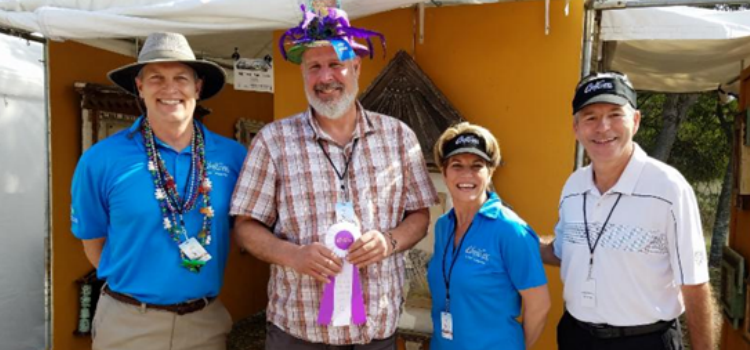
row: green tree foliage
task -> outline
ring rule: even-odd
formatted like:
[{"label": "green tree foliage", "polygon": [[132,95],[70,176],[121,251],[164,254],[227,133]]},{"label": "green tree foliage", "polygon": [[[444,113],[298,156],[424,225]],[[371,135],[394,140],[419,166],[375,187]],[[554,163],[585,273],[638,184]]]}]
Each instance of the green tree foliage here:
[{"label": "green tree foliage", "polygon": [[[716,92],[705,92],[699,97],[698,101],[690,110],[686,118],[679,124],[678,134],[667,162],[679,170],[695,189],[697,194],[705,233],[711,233],[722,181],[731,155],[731,127],[737,106],[736,101],[724,106],[720,106],[721,110],[717,110]],[[640,92],[639,97],[639,108],[642,113],[640,128],[634,139],[649,153],[652,153],[662,126],[663,105],[666,95],[662,93]]]}]

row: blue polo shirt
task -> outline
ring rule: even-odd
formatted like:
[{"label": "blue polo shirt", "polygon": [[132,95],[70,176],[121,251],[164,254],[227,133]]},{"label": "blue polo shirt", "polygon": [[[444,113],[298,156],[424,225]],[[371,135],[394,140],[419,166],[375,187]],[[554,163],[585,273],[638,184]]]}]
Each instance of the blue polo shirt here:
[{"label": "blue polo shirt", "polygon": [[[213,133],[200,124],[204,134],[207,174],[212,183],[211,204],[215,212],[212,224],[212,242],[206,248],[212,258],[197,274],[182,267],[179,249],[163,226],[163,217],[155,193],[154,180],[148,169],[148,161],[143,138],[140,131],[142,116],[129,129],[121,131],[95,144],[81,156],[72,181],[71,230],[78,239],[106,238],[98,270],[98,277],[106,280],[112,290],[131,295],[143,302],[155,304],[172,304],[194,299],[217,296],[223,283],[223,274],[229,249],[231,222],[228,213],[231,196],[246,153],[245,147],[236,142]],[[191,165],[192,145],[179,152],[157,139],[158,149],[170,174],[175,178],[180,194],[184,199]],[[202,226],[204,216],[198,212],[203,203],[199,202],[194,209],[184,215],[188,236],[195,237]]]},{"label": "blue polo shirt", "polygon": [[[491,193],[476,215],[456,259],[450,282],[450,310],[453,321],[453,340],[446,340],[441,335],[441,312],[445,310],[446,296],[446,287],[443,275],[443,264],[447,275],[453,260],[453,234],[456,222],[454,209],[439,218],[435,227],[435,243],[434,254],[428,265],[428,281],[432,297],[432,318],[434,331],[430,349],[442,350],[447,349],[497,349],[518,350],[526,349],[522,324],[517,319],[521,313],[521,297],[518,291],[543,285],[547,283],[539,251],[539,239],[532,229],[511,210],[502,205],[496,194]],[[447,244],[447,256],[443,258]]]}]

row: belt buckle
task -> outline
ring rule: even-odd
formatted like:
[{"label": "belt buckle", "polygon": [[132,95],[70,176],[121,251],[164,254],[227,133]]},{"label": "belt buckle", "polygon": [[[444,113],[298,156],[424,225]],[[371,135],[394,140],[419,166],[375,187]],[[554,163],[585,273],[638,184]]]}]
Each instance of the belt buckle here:
[{"label": "belt buckle", "polygon": [[614,338],[621,336],[621,329],[605,324],[592,324],[588,324],[590,328],[590,332],[594,337],[607,339]]},{"label": "belt buckle", "polygon": [[191,312],[193,310],[190,310],[189,305],[185,304],[180,304],[175,307],[175,313],[180,316],[182,316]]},{"label": "belt buckle", "polygon": [[[176,305],[175,310],[176,313],[181,316],[187,314],[199,311],[205,308],[210,304],[208,298],[204,297],[203,298],[189,302],[187,302]],[[203,302],[202,306],[197,303]]]}]

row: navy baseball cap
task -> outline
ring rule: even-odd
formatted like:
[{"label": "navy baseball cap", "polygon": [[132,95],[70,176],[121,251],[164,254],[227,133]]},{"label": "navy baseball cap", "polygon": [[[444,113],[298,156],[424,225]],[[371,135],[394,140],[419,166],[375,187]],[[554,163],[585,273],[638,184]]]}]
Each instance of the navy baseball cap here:
[{"label": "navy baseball cap", "polygon": [[492,161],[487,149],[487,141],[481,136],[474,133],[463,133],[446,142],[443,146],[443,161],[455,155],[467,153],[474,154],[488,162]]},{"label": "navy baseball cap", "polygon": [[593,74],[582,79],[577,86],[575,96],[572,105],[574,114],[583,108],[591,104],[598,103],[604,103],[620,105],[630,104],[635,109],[637,109],[637,94],[629,80],[624,74],[617,72],[604,72]]}]

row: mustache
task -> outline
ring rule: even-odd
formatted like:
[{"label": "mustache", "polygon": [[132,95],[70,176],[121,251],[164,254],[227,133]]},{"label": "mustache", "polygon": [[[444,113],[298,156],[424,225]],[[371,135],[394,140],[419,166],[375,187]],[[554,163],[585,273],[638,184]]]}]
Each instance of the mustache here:
[{"label": "mustache", "polygon": [[314,85],[314,89],[316,92],[320,92],[324,90],[335,89],[344,89],[344,84],[337,82],[331,82],[329,83],[321,83]]}]

